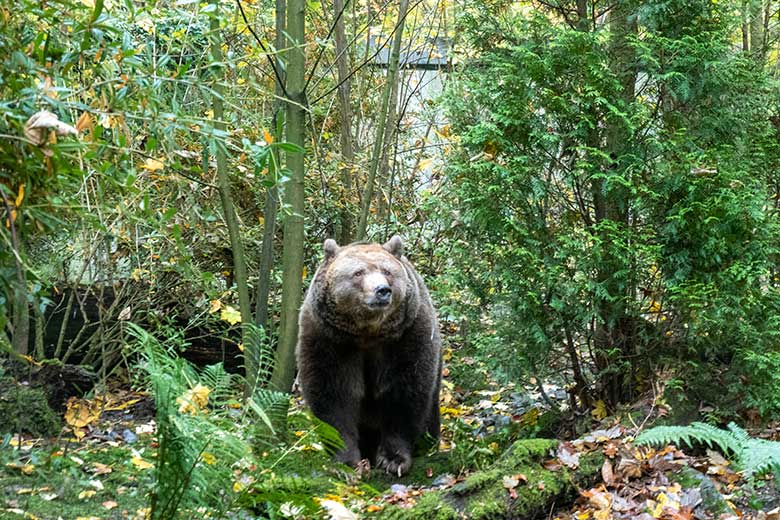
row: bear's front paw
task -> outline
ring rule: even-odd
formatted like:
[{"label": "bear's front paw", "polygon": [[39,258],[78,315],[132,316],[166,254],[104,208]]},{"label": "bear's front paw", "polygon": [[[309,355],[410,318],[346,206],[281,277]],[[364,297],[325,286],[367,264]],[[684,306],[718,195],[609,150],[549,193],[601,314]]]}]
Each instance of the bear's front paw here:
[{"label": "bear's front paw", "polygon": [[392,450],[381,448],[376,458],[376,467],[381,470],[385,470],[389,474],[396,475],[400,477],[408,471],[411,465],[412,460],[410,454],[404,450]]},{"label": "bear's front paw", "polygon": [[358,448],[347,448],[337,453],[334,457],[337,461],[354,468],[358,466],[361,461],[361,457]]}]

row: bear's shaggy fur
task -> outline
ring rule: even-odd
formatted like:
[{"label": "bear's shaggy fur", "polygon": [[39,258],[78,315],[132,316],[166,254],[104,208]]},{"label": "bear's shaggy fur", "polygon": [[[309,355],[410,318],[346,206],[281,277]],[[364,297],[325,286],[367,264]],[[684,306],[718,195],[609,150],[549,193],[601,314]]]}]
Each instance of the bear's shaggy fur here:
[{"label": "bear's shaggy fur", "polygon": [[355,466],[365,457],[378,468],[400,476],[410,468],[414,443],[426,433],[438,440],[440,426],[439,397],[441,370],[441,343],[435,310],[424,282],[403,254],[402,240],[396,236],[385,244],[356,244],[340,247],[331,239],[324,242],[325,259],[317,271],[301,308],[299,338],[296,352],[300,384],[306,402],[317,417],[337,429],[346,445],[336,456],[339,461]]}]

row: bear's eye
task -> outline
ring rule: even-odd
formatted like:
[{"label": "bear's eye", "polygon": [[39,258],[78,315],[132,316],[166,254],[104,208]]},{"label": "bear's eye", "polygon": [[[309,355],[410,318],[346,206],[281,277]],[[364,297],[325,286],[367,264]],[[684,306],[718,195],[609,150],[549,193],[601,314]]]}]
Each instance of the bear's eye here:
[{"label": "bear's eye", "polygon": [[365,273],[365,271],[361,269],[362,270],[355,271],[352,276],[357,278],[363,276]]},{"label": "bear's eye", "polygon": [[381,271],[383,275],[387,277],[391,276],[390,270],[386,268],[382,268]]}]

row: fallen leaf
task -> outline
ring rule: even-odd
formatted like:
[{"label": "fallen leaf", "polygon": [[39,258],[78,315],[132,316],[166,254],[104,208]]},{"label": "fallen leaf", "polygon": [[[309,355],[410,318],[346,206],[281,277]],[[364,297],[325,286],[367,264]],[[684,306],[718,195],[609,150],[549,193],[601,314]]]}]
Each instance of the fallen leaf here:
[{"label": "fallen leaf", "polygon": [[149,469],[154,467],[154,465],[143,459],[139,456],[134,456],[131,460],[132,464],[135,466],[140,469]]},{"label": "fallen leaf", "polygon": [[96,490],[85,490],[81,492],[80,492],[78,496],[78,498],[82,500],[85,499],[93,497],[97,492]]},{"label": "fallen leaf", "polygon": [[64,416],[65,422],[75,429],[82,428],[94,422],[100,415],[103,402],[99,399],[89,400],[72,397],[66,403],[67,408]]},{"label": "fallen leaf", "polygon": [[118,503],[114,501],[110,500],[102,503],[102,506],[106,509],[110,510],[116,508],[118,505]]},{"label": "fallen leaf", "polygon": [[35,466],[31,464],[24,464],[13,462],[9,463],[6,463],[6,467],[20,470],[22,474],[28,475],[32,475],[34,471]]},{"label": "fallen leaf", "polygon": [[604,482],[607,486],[613,486],[615,483],[615,478],[612,465],[609,459],[605,459],[601,469],[602,478]]},{"label": "fallen leaf", "polygon": [[142,168],[152,172],[158,171],[164,169],[164,161],[152,158],[147,158],[145,162],[141,166]]},{"label": "fallen leaf", "polygon": [[603,400],[598,400],[595,404],[591,412],[592,417],[596,420],[600,420],[606,418],[607,414],[606,406]]},{"label": "fallen leaf", "polygon": [[575,451],[570,442],[564,442],[559,444],[556,454],[558,460],[570,469],[577,469],[579,466],[580,453]]},{"label": "fallen leaf", "polygon": [[333,500],[321,500],[320,505],[328,514],[329,520],[358,520],[359,517],[350,511],[341,503]]}]

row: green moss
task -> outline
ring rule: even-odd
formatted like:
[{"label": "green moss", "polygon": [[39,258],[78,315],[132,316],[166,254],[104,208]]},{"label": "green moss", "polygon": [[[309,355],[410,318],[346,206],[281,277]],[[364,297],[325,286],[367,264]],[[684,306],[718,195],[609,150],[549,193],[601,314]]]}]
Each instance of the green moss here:
[{"label": "green moss", "polygon": [[57,435],[61,429],[60,419],[49,406],[44,392],[41,389],[11,383],[0,386],[0,433],[11,433],[26,432],[35,436],[48,437]]},{"label": "green moss", "polygon": [[396,506],[386,507],[374,517],[390,520],[413,520],[421,518],[427,520],[457,520],[463,517],[444,499],[443,493],[436,491],[428,492],[421,496],[416,505],[410,509],[406,509]]},{"label": "green moss", "polygon": [[504,517],[507,510],[508,493],[501,485],[500,479],[497,486],[492,486],[484,489],[471,498],[467,503],[465,508],[466,516],[471,519],[482,519]]},{"label": "green moss", "polygon": [[457,495],[463,495],[474,492],[496,481],[500,477],[501,469],[490,469],[474,473],[468,477],[462,482],[453,487],[452,492]]},{"label": "green moss", "polygon": [[[407,511],[406,516],[391,516],[399,513],[390,510],[385,518],[438,518],[434,513],[443,515],[443,519],[466,517],[472,519],[505,518],[529,518],[547,509],[551,501],[576,492],[576,483],[584,483],[599,474],[603,458],[600,454],[582,455],[579,469],[573,473],[567,470],[551,471],[543,467],[542,463],[557,446],[557,440],[541,439],[526,439],[516,442],[503,453],[492,467],[472,474],[462,482],[445,491],[430,493],[425,496],[426,507],[422,508],[422,501]],[[525,476],[514,490],[517,496],[513,499],[504,485],[502,478],[520,474]]]},{"label": "green moss", "polygon": [[[138,510],[148,505],[148,494],[152,487],[153,470],[140,470],[130,462],[133,456],[129,447],[83,448],[73,445],[67,457],[60,454],[61,446],[53,446],[50,451],[34,449],[22,454],[25,458],[19,459],[17,450],[0,450],[0,502],[5,503],[12,501],[16,503],[18,508],[41,519],[71,519],[94,516],[96,512],[105,510],[101,503],[111,499],[119,504],[115,511],[128,511],[131,517]],[[16,464],[31,464],[35,467],[30,475],[24,475],[19,471],[6,466],[8,462]],[[112,468],[110,474],[93,475],[88,471],[96,462]],[[79,496],[85,490],[96,491],[92,496]],[[18,494],[21,489],[35,490],[30,493]],[[142,442],[134,444],[135,449],[142,449]],[[96,480],[102,484],[102,489],[93,485]],[[51,500],[50,493],[57,493],[56,499]]]},{"label": "green moss", "polygon": [[458,473],[460,468],[456,466],[449,453],[443,452],[438,452],[433,454],[414,458],[412,466],[409,472],[401,478],[379,471],[372,471],[366,483],[377,489],[385,489],[394,484],[398,483],[406,485],[418,484],[423,485],[429,485],[437,476],[448,473],[454,475]]},{"label": "green moss", "polygon": [[557,447],[559,441],[548,439],[526,439],[514,443],[504,454],[501,459],[505,463],[518,463],[525,462],[531,459],[547,456],[549,452]]}]

